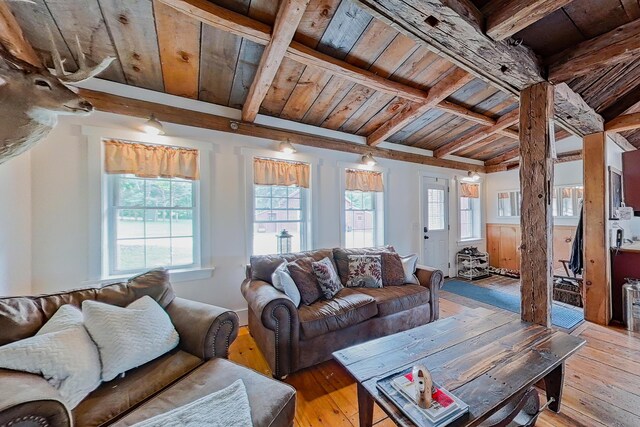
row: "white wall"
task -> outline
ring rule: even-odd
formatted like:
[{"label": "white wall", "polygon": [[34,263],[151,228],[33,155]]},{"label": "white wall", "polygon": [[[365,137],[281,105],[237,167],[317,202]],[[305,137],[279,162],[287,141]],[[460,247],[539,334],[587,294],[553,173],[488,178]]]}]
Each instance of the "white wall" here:
[{"label": "white wall", "polygon": [[0,165],[0,296],[23,295],[31,294],[31,175],[30,156],[28,153]]},{"label": "white wall", "polygon": [[[519,170],[511,170],[509,171],[488,174],[486,178],[486,201],[487,223],[498,224],[520,224],[520,217],[498,217],[498,192],[512,190],[519,190],[520,185]],[[581,159],[580,161],[555,164],[554,175],[554,186],[583,184],[583,163]],[[578,218],[568,218],[554,217],[554,224],[559,225],[577,225]]]},{"label": "white wall", "polygon": [[[89,218],[89,200],[93,190],[87,182],[89,177],[88,138],[82,134],[87,126],[103,128],[105,138],[111,132],[134,131],[144,122],[140,119],[104,113],[95,113],[86,118],[63,118],[53,132],[32,151],[33,223],[33,291],[48,292],[72,288],[99,277],[92,277],[89,256],[96,248],[90,246],[91,225],[94,221]],[[239,311],[241,319],[246,306],[239,289],[244,276],[244,266],[248,259],[246,213],[245,159],[242,148],[275,150],[275,141],[165,123],[167,135],[213,144],[211,182],[213,188],[212,215],[208,219],[212,243],[211,256],[203,261],[206,267],[215,267],[210,279],[175,283],[177,295],[222,306]],[[456,177],[466,176],[466,172],[382,159],[378,159],[381,167],[388,169],[387,184],[386,243],[393,244],[400,253],[421,253],[422,238],[420,217],[420,181],[423,174],[449,178],[451,186],[451,261],[457,248]],[[318,213],[315,219],[313,242],[314,248],[340,246],[340,224],[339,163],[359,161],[358,155],[297,145],[298,152],[318,160],[318,182],[313,191],[314,211]],[[331,131],[315,128],[315,132],[331,135]],[[264,122],[279,120],[258,117]]]},{"label": "white wall", "polygon": [[[606,145],[606,162],[608,167],[612,167],[622,172],[622,157],[623,149],[618,146],[613,140],[607,138]],[[608,223],[610,231],[614,223],[618,225],[624,229],[624,235],[625,239],[633,239],[633,237],[640,237],[640,217],[633,217],[631,221],[621,221],[609,220]],[[608,205],[608,193],[609,185],[608,176],[609,171],[607,169],[607,207]]]}]

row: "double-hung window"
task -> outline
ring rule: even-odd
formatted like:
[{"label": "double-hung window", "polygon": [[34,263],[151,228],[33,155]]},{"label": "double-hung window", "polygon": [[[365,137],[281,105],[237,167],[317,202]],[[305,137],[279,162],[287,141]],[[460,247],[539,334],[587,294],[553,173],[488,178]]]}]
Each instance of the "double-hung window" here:
[{"label": "double-hung window", "polygon": [[383,179],[382,172],[375,172],[350,169],[346,169],[345,173],[344,212],[344,239],[343,243],[346,248],[357,248],[384,245],[384,222]]},{"label": "double-hung window", "polygon": [[479,184],[463,183],[462,182],[459,187],[460,196],[459,201],[460,229],[460,240],[472,240],[481,238],[481,210],[479,190]]},{"label": "double-hung window", "polygon": [[290,236],[290,252],[299,252],[309,248],[309,164],[305,163],[263,158],[254,158],[253,212],[252,255],[274,254],[279,252],[278,240],[284,229]]},{"label": "double-hung window", "polygon": [[[107,262],[110,275],[130,274],[155,267],[176,268],[192,268],[199,265],[198,235],[199,228],[197,151],[165,146],[153,146],[108,140],[105,144],[108,195],[107,206]],[[177,158],[172,166],[167,166],[172,160]]]}]

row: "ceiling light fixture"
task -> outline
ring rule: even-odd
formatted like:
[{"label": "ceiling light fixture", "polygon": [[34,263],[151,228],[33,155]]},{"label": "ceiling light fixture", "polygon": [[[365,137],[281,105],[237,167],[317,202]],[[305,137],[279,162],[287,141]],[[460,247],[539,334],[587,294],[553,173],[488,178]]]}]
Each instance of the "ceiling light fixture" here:
[{"label": "ceiling light fixture", "polygon": [[373,156],[369,153],[367,154],[362,156],[361,159],[361,163],[367,166],[374,166],[378,163],[377,162]]},{"label": "ceiling light fixture", "polygon": [[280,142],[279,147],[279,151],[280,151],[287,154],[292,154],[296,152],[297,151],[293,145],[291,143],[289,139]]},{"label": "ceiling light fixture", "polygon": [[159,120],[155,118],[154,114],[151,114],[149,118],[145,123],[143,127],[144,131],[148,134],[155,135],[164,135],[165,133],[162,123]]},{"label": "ceiling light fixture", "polygon": [[480,176],[477,172],[473,171],[468,171],[467,177],[468,176],[467,180],[470,181],[475,182],[479,181],[481,177]]}]

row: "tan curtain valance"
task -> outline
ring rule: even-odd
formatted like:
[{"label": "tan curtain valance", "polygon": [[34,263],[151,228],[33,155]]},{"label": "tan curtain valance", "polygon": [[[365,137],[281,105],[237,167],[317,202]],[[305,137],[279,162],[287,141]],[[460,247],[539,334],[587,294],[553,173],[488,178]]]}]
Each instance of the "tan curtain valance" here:
[{"label": "tan curtain valance", "polygon": [[510,197],[510,193],[508,192],[502,192],[498,193],[498,198],[501,199],[509,199]]},{"label": "tan curtain valance", "polygon": [[384,192],[383,181],[383,176],[381,172],[347,169],[346,172],[346,190],[352,191],[375,192]]},{"label": "tan curtain valance", "polygon": [[294,186],[305,188],[309,188],[310,167],[307,163],[283,161],[279,160],[260,158],[254,158],[254,183],[258,185],[265,185]]},{"label": "tan curtain valance", "polygon": [[105,149],[105,169],[108,174],[133,174],[139,177],[150,178],[181,178],[191,180],[199,180],[199,150],[159,145],[151,145],[113,140],[104,141]]},{"label": "tan curtain valance", "polygon": [[473,198],[479,198],[479,185],[477,184],[462,183],[461,186],[461,192],[460,197]]}]

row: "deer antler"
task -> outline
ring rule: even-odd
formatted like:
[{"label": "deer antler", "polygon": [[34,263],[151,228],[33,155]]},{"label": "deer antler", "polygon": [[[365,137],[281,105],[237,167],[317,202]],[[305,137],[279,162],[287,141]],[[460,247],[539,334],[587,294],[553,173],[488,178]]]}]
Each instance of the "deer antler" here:
[{"label": "deer antler", "polygon": [[51,54],[54,65],[56,77],[63,83],[79,83],[97,75],[106,69],[115,58],[113,57],[106,57],[98,64],[89,65],[86,57],[82,50],[82,48],[78,37],[76,34],[76,40],[77,56],[79,68],[76,72],[67,74],[64,69],[64,61],[61,57],[59,52],[56,46],[52,31],[48,28],[52,46]]}]

